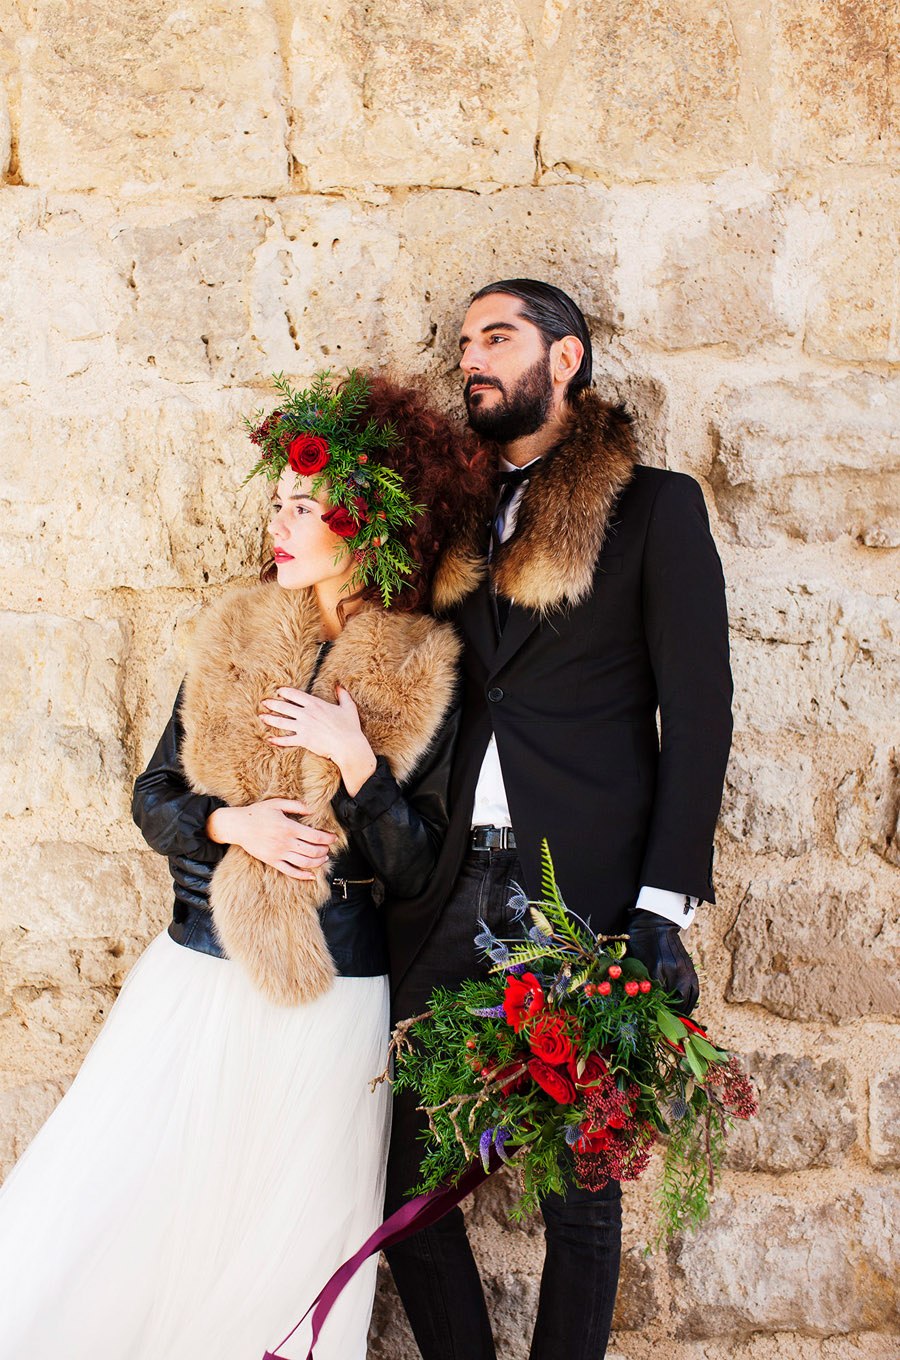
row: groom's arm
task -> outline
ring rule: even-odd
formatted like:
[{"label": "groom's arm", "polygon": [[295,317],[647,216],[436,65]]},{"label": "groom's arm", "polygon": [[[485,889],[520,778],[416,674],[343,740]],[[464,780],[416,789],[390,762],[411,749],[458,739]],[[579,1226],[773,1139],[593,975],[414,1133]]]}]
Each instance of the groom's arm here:
[{"label": "groom's arm", "polygon": [[691,477],[671,473],[663,479],[651,513],[643,560],[643,605],[645,636],[656,683],[661,725],[661,742],[655,794],[639,881],[643,885],[713,902],[712,851],[732,733],[731,703],[732,695],[724,580],[700,487]]}]

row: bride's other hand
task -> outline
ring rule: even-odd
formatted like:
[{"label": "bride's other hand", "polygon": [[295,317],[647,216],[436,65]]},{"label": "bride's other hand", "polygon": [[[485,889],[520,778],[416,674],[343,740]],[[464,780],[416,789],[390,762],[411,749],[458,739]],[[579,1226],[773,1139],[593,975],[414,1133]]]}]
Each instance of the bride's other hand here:
[{"label": "bride's other hand", "polygon": [[263,700],[262,722],[279,730],[280,735],[268,737],[272,745],[287,747],[302,747],[335,763],[340,770],[344,785],[350,795],[354,797],[376,768],[376,758],[368,741],[361,729],[358,710],[349,692],[341,686],[336,686],[337,703],[331,703],[302,691],[287,687],[279,688],[276,698]]},{"label": "bride's other hand", "polygon": [[218,843],[239,845],[247,853],[292,878],[310,881],[327,861],[330,847],[336,838],[332,833],[299,824],[294,818],[309,814],[306,805],[298,800],[274,798],[257,802],[244,807],[222,807],[213,812],[207,820],[206,831],[210,839]]}]

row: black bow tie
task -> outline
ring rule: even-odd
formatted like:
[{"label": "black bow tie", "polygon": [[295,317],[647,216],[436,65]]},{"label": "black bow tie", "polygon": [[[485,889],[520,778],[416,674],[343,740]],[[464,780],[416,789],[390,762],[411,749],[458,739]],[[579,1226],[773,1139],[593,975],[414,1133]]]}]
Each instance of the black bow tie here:
[{"label": "black bow tie", "polygon": [[508,471],[501,471],[499,477],[499,482],[501,487],[516,487],[531,478],[535,469],[534,464],[524,468],[518,468]]}]

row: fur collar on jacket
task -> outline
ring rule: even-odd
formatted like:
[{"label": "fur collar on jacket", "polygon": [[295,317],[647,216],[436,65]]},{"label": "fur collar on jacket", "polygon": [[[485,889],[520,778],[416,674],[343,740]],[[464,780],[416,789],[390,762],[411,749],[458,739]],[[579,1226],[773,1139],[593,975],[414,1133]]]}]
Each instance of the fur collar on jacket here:
[{"label": "fur collar on jacket", "polygon": [[[580,604],[591,592],[596,562],[604,541],[609,518],[618,496],[630,480],[637,457],[630,420],[623,408],[610,406],[589,390],[576,403],[569,432],[529,482],[521,500],[514,535],[495,552],[491,565],[492,580],[499,593],[543,614],[559,606]],[[496,498],[496,486],[490,487],[483,500],[473,502],[458,535],[441,562],[434,588],[435,607],[445,613],[478,588],[487,571],[485,523],[490,521]]]},{"label": "fur collar on jacket", "polygon": [[[288,591],[269,584],[234,590],[203,615],[194,638],[182,703],[184,768],[194,790],[238,806],[273,797],[300,799],[310,808],[305,823],[335,833],[334,857],[348,841],[330,803],[341,782],[336,765],[302,748],[277,748],[265,741],[270,732],[259,719],[261,701],[285,683],[307,690],[319,650],[319,615],[311,591]],[[351,618],[327,655],[311,692],[333,703],[337,681],[344,685],[359,707],[362,726],[376,754],[386,757],[397,780],[406,779],[429,747],[453,695],[459,644],[451,627],[426,616],[385,612],[374,607]],[[290,1005],[310,1001],[330,988],[335,972],[322,932],[317,910],[331,898],[325,868],[309,881],[291,879],[232,845],[214,872],[209,896],[216,928],[226,954],[244,966],[257,986],[276,1003]]]}]

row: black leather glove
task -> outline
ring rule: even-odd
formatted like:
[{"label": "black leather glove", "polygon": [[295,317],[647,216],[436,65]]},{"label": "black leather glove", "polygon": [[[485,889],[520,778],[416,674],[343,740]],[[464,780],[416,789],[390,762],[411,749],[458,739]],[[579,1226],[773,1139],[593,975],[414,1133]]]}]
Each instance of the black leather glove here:
[{"label": "black leather glove", "polygon": [[627,929],[629,936],[627,952],[645,964],[652,979],[679,999],[679,1012],[687,1016],[695,1007],[699,997],[699,981],[690,956],[681,941],[679,927],[673,921],[650,911],[634,909],[629,915]]}]

